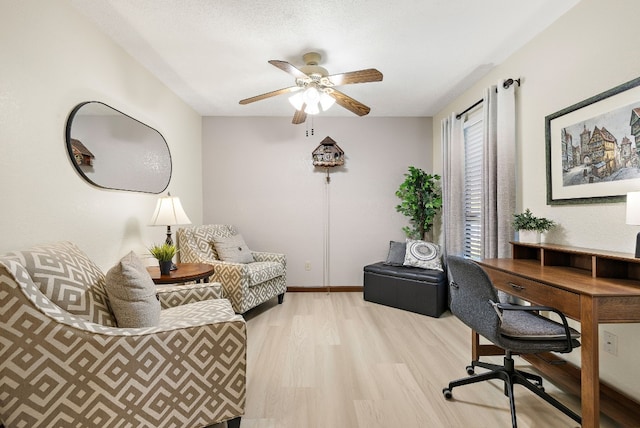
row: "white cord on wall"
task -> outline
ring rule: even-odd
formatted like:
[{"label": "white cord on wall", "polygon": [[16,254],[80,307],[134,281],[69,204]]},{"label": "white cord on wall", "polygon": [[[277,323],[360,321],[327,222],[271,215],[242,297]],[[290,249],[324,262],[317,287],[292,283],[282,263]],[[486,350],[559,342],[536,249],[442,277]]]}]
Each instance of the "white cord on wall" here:
[{"label": "white cord on wall", "polygon": [[325,195],[325,206],[324,231],[323,248],[324,252],[323,257],[323,285],[329,294],[330,290],[330,186],[329,188],[330,182],[329,168],[326,168]]}]

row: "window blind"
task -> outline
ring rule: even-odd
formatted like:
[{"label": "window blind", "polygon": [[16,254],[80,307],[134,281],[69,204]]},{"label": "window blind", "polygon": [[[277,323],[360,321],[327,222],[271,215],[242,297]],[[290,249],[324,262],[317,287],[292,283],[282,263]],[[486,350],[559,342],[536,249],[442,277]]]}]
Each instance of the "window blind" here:
[{"label": "window blind", "polygon": [[465,153],[464,201],[464,245],[463,252],[465,257],[478,260],[482,257],[482,225],[483,181],[482,177],[483,161],[483,123],[481,110],[468,117],[463,126]]}]

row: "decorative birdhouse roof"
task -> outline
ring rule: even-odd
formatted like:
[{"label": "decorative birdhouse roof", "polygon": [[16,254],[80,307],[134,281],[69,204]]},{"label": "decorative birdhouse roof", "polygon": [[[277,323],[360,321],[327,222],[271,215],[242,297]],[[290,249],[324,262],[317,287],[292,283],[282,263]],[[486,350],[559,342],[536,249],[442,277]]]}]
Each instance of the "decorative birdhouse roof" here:
[{"label": "decorative birdhouse roof", "polygon": [[337,144],[334,140],[327,136],[312,153],[313,161],[313,165],[323,167],[332,167],[344,165],[344,152]]},{"label": "decorative birdhouse roof", "polygon": [[93,162],[94,156],[92,152],[88,149],[86,147],[83,143],[76,139],[71,139],[71,143],[73,154],[76,160],[79,165],[86,165],[91,166]]}]

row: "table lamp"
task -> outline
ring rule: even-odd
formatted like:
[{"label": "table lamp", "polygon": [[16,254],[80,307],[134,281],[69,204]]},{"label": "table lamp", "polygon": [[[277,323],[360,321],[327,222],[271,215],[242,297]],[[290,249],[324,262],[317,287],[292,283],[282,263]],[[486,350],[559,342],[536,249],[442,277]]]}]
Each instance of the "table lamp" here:
[{"label": "table lamp", "polygon": [[191,222],[184,210],[178,197],[172,197],[169,192],[166,197],[161,197],[158,199],[154,214],[151,219],[151,225],[158,226],[162,225],[167,227],[166,238],[166,244],[173,245],[171,225],[187,224],[191,224]]},{"label": "table lamp", "polygon": [[[626,219],[626,224],[633,225],[640,225],[640,192],[627,192]],[[640,232],[638,232],[636,240],[635,257],[640,259]]]}]

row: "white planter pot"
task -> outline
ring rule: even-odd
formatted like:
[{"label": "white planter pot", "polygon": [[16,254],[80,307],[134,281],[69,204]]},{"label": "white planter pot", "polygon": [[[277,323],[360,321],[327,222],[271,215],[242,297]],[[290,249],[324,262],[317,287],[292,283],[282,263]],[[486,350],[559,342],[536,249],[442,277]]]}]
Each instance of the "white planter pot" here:
[{"label": "white planter pot", "polygon": [[517,233],[519,233],[519,242],[523,243],[527,243],[538,244],[541,242],[541,233],[536,231],[526,230],[521,230]]}]

